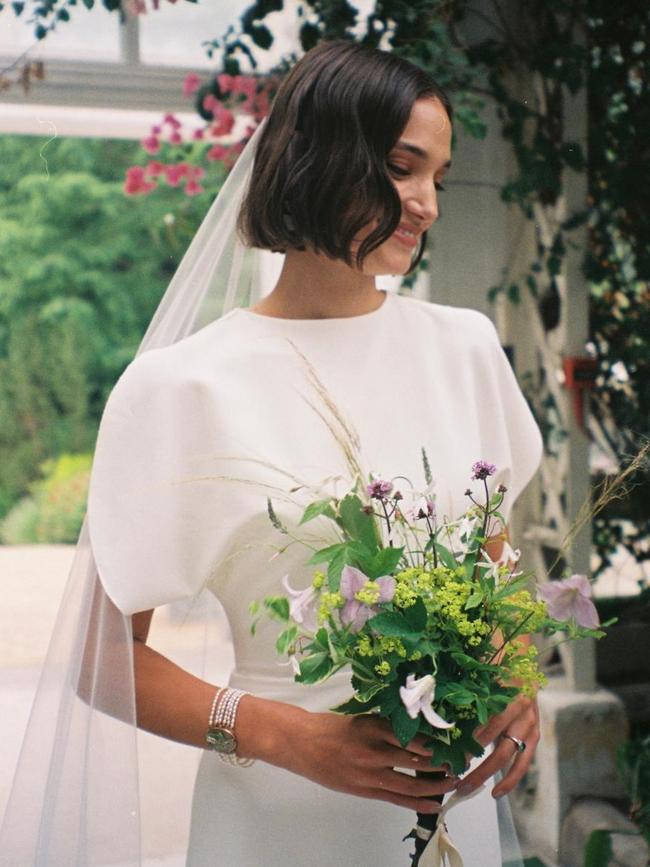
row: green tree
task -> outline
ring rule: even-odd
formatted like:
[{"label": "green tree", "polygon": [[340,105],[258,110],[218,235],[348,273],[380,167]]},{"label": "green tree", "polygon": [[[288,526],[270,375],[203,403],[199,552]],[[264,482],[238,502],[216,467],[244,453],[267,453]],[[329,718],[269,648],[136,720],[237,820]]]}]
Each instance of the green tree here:
[{"label": "green tree", "polygon": [[174,189],[163,189],[157,197],[125,197],[122,184],[125,170],[133,161],[139,145],[134,142],[72,139],[48,140],[23,136],[0,140],[0,444],[0,518],[25,492],[43,460],[63,453],[91,450],[101,411],[112,385],[132,357],[159,300],[211,201],[209,193],[179,201]]}]

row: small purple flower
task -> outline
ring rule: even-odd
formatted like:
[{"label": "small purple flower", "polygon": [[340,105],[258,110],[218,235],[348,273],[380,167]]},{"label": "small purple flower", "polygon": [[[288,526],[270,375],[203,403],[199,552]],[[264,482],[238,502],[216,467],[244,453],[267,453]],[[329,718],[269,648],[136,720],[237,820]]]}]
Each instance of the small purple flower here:
[{"label": "small purple flower", "polygon": [[549,581],[538,587],[538,594],[547,604],[549,614],[554,620],[565,621],[573,618],[580,627],[597,628],[600,622],[598,612],[591,598],[592,587],[586,575],[575,574],[566,579]]},{"label": "small purple flower", "polygon": [[[368,605],[356,598],[357,593],[367,587],[370,580],[362,571],[346,564],[341,572],[340,592],[346,601],[340,613],[340,618],[343,626],[351,625],[351,632],[357,632],[363,627],[367,620],[379,611],[378,604]],[[395,592],[395,579],[391,576],[383,576],[373,581],[371,585],[376,585],[378,590],[377,603],[391,601]]]},{"label": "small purple flower", "polygon": [[485,480],[486,478],[495,474],[497,470],[496,466],[480,459],[472,465],[472,474],[471,478],[474,480]]},{"label": "small purple flower", "polygon": [[373,479],[366,489],[367,493],[371,498],[382,500],[387,497],[391,492],[393,488],[393,484],[389,481],[381,479]]}]

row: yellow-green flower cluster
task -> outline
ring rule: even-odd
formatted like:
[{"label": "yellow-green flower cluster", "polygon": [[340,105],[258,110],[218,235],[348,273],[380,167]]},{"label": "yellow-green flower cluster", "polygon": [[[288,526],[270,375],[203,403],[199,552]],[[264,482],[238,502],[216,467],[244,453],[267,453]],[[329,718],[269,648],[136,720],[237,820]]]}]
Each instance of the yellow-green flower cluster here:
[{"label": "yellow-green flower cluster", "polygon": [[373,643],[370,637],[366,635],[363,635],[358,639],[355,650],[361,656],[367,657],[374,655]]},{"label": "yellow-green flower cluster", "polygon": [[547,682],[546,676],[539,671],[536,658],[538,654],[537,648],[532,644],[523,651],[515,644],[508,648],[503,664],[507,671],[509,679],[517,683],[523,694],[530,697],[534,697],[539,689],[545,686]]},{"label": "yellow-green flower cluster", "polygon": [[488,623],[479,618],[471,619],[472,611],[465,611],[466,603],[473,589],[469,583],[448,578],[444,584],[438,587],[436,594],[428,607],[433,611],[437,611],[445,621],[451,622],[459,634],[465,638],[470,646],[478,646],[486,635],[490,634],[491,628]]},{"label": "yellow-green flower cluster", "polygon": [[396,653],[399,657],[406,658],[407,652],[401,640],[398,638],[386,636],[382,636],[378,639],[377,648],[379,654]]},{"label": "yellow-green flower cluster", "polygon": [[548,615],[546,603],[542,601],[536,601],[526,589],[513,594],[505,599],[503,602],[509,606],[518,606],[520,613],[518,616],[521,620],[526,619],[525,632],[532,633],[541,629]]},{"label": "yellow-green flower cluster", "polygon": [[380,664],[375,665],[375,671],[381,676],[385,676],[391,673],[391,666],[388,661],[384,660],[379,663]]},{"label": "yellow-green flower cluster", "polygon": [[357,641],[355,651],[361,656],[381,656],[393,653],[402,658],[406,658],[407,652],[402,641],[398,638],[389,636],[379,636],[373,640],[370,636],[362,635]]},{"label": "yellow-green flower cluster", "polygon": [[314,576],[312,581],[312,585],[316,590],[320,590],[324,586],[326,578],[325,574],[319,570],[314,572]]},{"label": "yellow-green flower cluster", "polygon": [[368,580],[361,589],[354,594],[355,599],[365,605],[370,606],[376,605],[379,602],[381,593],[380,588],[377,582],[373,580]]},{"label": "yellow-green flower cluster", "polygon": [[327,591],[322,593],[320,599],[320,603],[318,613],[318,620],[320,624],[326,623],[334,611],[343,607],[345,603],[345,599],[340,592],[331,592]]}]

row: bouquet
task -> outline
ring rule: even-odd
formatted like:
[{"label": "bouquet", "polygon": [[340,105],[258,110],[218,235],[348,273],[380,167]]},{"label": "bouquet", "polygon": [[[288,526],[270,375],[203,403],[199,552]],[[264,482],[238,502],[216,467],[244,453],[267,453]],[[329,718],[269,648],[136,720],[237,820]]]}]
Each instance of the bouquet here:
[{"label": "bouquet", "polygon": [[[512,548],[506,537],[504,519],[500,510],[508,490],[500,484],[492,494],[488,482],[497,467],[481,459],[472,466],[470,477],[478,490],[466,489],[468,508],[459,518],[439,520],[429,463],[422,449],[426,490],[414,492],[401,476],[390,481],[372,474],[364,484],[359,476],[343,496],[317,500],[306,505],[299,526],[320,517],[333,523],[339,541],[317,550],[306,563],[314,569],[310,586],[296,591],[285,576],[286,595],[270,597],[250,606],[255,616],[265,611],[284,624],[276,648],[292,661],[296,681],[306,684],[322,681],[346,666],[351,672],[351,697],[331,710],[345,714],[375,713],[388,720],[403,747],[419,733],[427,736],[434,767],[446,765],[455,776],[466,770],[467,756],[480,756],[484,750],[473,733],[521,693],[533,696],[546,679],[537,666],[535,646],[521,639],[523,635],[564,633],[564,639],[602,636],[587,577],[577,575],[535,587],[533,576],[518,570],[519,551]],[[415,839],[414,866],[432,837],[443,833],[435,815],[419,814],[416,828],[407,836]],[[268,513],[278,532],[289,534],[268,499]],[[487,553],[497,540],[501,544],[498,556]]]}]

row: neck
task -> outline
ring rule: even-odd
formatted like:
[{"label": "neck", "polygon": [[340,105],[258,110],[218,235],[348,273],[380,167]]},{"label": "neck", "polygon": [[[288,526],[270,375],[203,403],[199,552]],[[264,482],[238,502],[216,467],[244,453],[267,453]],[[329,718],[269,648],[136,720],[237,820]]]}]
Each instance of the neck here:
[{"label": "neck", "polygon": [[282,272],[273,290],[251,310],[271,316],[301,319],[314,319],[355,316],[371,312],[383,304],[384,293],[376,289],[375,277],[352,269],[341,260],[333,260],[322,254],[291,249],[287,251]]}]

